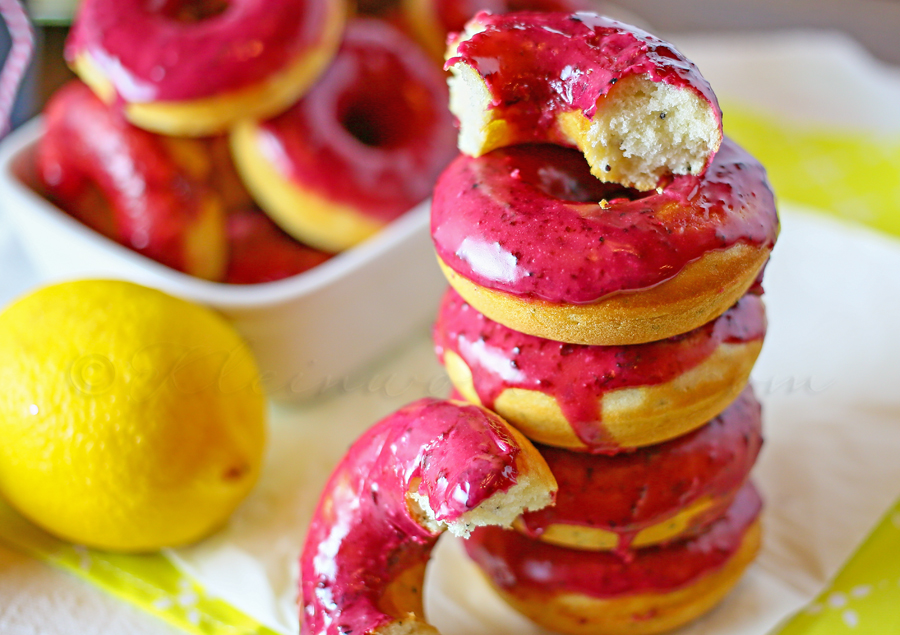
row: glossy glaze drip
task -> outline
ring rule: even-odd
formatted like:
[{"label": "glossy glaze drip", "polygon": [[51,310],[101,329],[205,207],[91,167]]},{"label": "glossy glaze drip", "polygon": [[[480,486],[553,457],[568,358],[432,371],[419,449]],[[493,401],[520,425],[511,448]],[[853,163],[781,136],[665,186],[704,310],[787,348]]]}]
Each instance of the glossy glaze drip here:
[{"label": "glossy glaze drip", "polygon": [[737,551],[747,530],[758,516],[761,508],[761,499],[752,484],[748,483],[740,491],[725,516],[711,525],[705,533],[685,541],[635,550],[629,561],[614,553],[571,550],[536,541],[515,532],[492,527],[477,529],[465,544],[466,551],[496,586],[512,594],[534,592],[541,594],[578,593],[597,598],[612,598],[650,592],[666,593],[684,587],[721,568]]},{"label": "glossy glaze drip", "polygon": [[[201,0],[171,0],[167,2],[150,2],[143,0],[85,0],[81,4],[66,47],[66,58],[71,64],[81,54],[88,54],[113,84],[120,98],[127,102],[176,101],[200,98],[233,91],[258,83],[292,63],[319,44],[329,13],[329,0],[229,0],[224,11],[190,11],[192,5],[201,5]],[[198,15],[201,19],[184,20],[184,13]]]},{"label": "glossy glaze drip", "polygon": [[590,447],[610,446],[602,443],[608,435],[603,428],[598,403],[605,393],[622,388],[663,384],[672,380],[704,361],[723,343],[741,343],[763,338],[766,330],[765,308],[759,296],[748,295],[717,319],[689,333],[666,340],[631,346],[588,346],[562,343],[520,333],[488,318],[474,309],[451,288],[443,299],[433,333],[438,359],[443,360],[445,351],[454,351],[472,371],[473,386],[482,404],[493,410],[498,398],[506,389],[517,388],[539,391],[555,398],[578,438]]},{"label": "glossy glaze drip", "polygon": [[348,25],[340,50],[326,73],[305,97],[285,113],[260,124],[258,136],[263,152],[282,174],[301,187],[318,192],[326,198],[352,206],[361,212],[386,223],[428,197],[439,174],[455,155],[455,136],[451,116],[445,106],[448,96],[444,77],[431,60],[400,32],[377,20],[355,20]]},{"label": "glossy glaze drip", "polygon": [[639,531],[675,516],[681,510],[706,497],[722,503],[710,512],[694,519],[688,532],[694,533],[718,517],[745,481],[762,445],[760,406],[749,387],[723,413],[698,430],[664,443],[613,456],[583,454],[544,446],[538,446],[557,480],[559,487],[556,506],[522,515],[525,534],[538,538],[551,524],[564,524],[603,529],[619,535],[618,550],[624,554]]},{"label": "glossy glaze drip", "polygon": [[[636,291],[652,287],[677,275],[686,265],[713,250],[723,250],[739,243],[771,248],[779,231],[774,199],[761,164],[727,138],[704,176],[675,176],[660,192],[640,193],[622,188],[604,189],[592,175],[579,152],[549,145],[523,145],[497,150],[478,158],[459,156],[440,177],[435,190],[432,208],[432,237],[439,257],[459,275],[490,289],[555,303],[591,303],[614,293]],[[554,183],[565,184],[563,196],[547,186]]]},{"label": "glossy glaze drip", "polygon": [[476,406],[423,398],[381,421],[355,442],[331,476],[312,521],[301,560],[302,633],[337,635],[368,633],[392,619],[377,606],[382,592],[401,572],[425,562],[438,536],[423,528],[410,516],[407,495],[411,491],[427,496],[439,520],[452,521],[499,492],[507,491],[517,480],[515,461],[519,448],[499,421]]},{"label": "glossy glaze drip", "polygon": [[166,139],[134,127],[100,101],[84,84],[75,79],[54,95],[45,112],[45,131],[40,144],[38,159],[39,177],[53,201],[80,220],[106,236],[172,268],[185,271],[187,267],[186,241],[189,228],[196,222],[211,191],[208,186],[179,166]]},{"label": "glossy glaze drip", "polygon": [[474,21],[482,30],[460,43],[456,55],[448,59],[445,69],[461,61],[475,69],[484,80],[493,100],[490,107],[504,109],[504,117],[515,130],[528,134],[533,141],[561,138],[562,134],[555,134],[555,112],[580,110],[590,119],[596,110],[598,99],[607,94],[620,79],[633,75],[644,75],[652,80],[695,92],[712,105],[717,119],[721,123],[721,112],[713,92],[694,64],[681,55],[672,45],[635,27],[589,13],[540,13],[524,12],[504,15],[478,14]]}]

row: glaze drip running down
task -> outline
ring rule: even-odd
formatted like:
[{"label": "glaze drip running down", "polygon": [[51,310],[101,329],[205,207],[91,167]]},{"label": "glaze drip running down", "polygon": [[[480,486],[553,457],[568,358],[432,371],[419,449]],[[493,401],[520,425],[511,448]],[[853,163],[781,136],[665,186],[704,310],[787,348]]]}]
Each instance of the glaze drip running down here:
[{"label": "glaze drip running down", "polygon": [[626,556],[636,535],[642,530],[662,522],[702,499],[707,499],[713,504],[701,515],[692,519],[684,535],[692,535],[722,515],[746,480],[762,446],[762,431],[760,406],[749,387],[723,413],[698,430],[664,443],[613,456],[573,453],[564,449],[538,446],[559,484],[556,506],[523,514],[521,528],[531,538],[539,538],[550,525],[561,524],[603,529],[619,535],[616,552]]},{"label": "glaze drip running down", "polygon": [[518,533],[492,527],[478,528],[465,544],[466,551],[496,586],[515,595],[531,592],[542,594],[578,593],[595,598],[614,598],[642,593],[664,593],[682,588],[721,568],[740,548],[745,534],[758,517],[762,503],[756,488],[749,482],[740,491],[726,514],[697,537],[663,546],[648,547],[632,552],[632,558],[624,559],[612,552],[571,550],[532,540]]},{"label": "glaze drip running down", "polygon": [[564,343],[520,333],[488,318],[474,309],[451,288],[443,299],[434,329],[434,335],[437,357],[443,361],[446,350],[454,352],[466,363],[472,373],[473,387],[483,405],[494,410],[498,398],[506,389],[519,388],[538,391],[554,397],[579,439],[590,447],[616,444],[602,443],[608,435],[603,428],[599,402],[605,394],[618,389],[667,383],[703,362],[722,344],[744,343],[764,338],[766,328],[765,308],[760,297],[747,294],[733,307],[717,319],[686,334],[665,340],[638,345],[618,346],[592,346]]}]

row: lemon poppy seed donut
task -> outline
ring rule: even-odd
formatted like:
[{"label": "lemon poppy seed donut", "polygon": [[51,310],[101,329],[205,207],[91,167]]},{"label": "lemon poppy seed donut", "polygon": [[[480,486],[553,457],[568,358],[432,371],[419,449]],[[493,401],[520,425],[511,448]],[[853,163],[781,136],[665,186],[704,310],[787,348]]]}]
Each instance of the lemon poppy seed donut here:
[{"label": "lemon poppy seed donut", "polygon": [[38,146],[37,166],[40,179],[47,193],[63,209],[107,237],[165,265],[198,277],[218,281],[224,277],[229,256],[225,213],[222,201],[213,184],[214,170],[205,145],[198,139],[173,138],[154,134],[130,124],[95,96],[88,86],[74,79],[53,95],[45,110],[44,131]]},{"label": "lemon poppy seed donut", "polygon": [[659,443],[694,430],[722,412],[742,391],[760,351],[766,330],[765,308],[759,295],[747,294],[719,318],[688,333],[661,341],[629,346],[590,346],[569,344],[520,333],[482,315],[451,289],[444,297],[433,330],[436,352],[455,388],[468,400],[496,411],[532,439],[544,444],[581,451],[609,453]]},{"label": "lemon poppy seed donut", "polygon": [[687,540],[633,551],[629,560],[610,552],[573,550],[532,540],[516,532],[492,527],[478,528],[464,547],[490,583],[509,604],[535,622],[555,632],[577,635],[653,635],[674,629],[695,619],[713,608],[735,585],[761,546],[760,496],[749,482],[739,493],[726,514],[703,533]]},{"label": "lemon poppy seed donut", "polygon": [[499,147],[524,143],[549,142],[580,148],[597,179],[646,190],[656,187],[661,176],[703,173],[722,141],[721,112],[713,91],[694,65],[669,44],[637,28],[589,12],[569,13],[519,12],[502,15],[479,13],[448,44],[446,68],[452,72],[450,108],[460,121],[459,148],[468,155],[479,156]]},{"label": "lemon poppy seed donut", "polygon": [[551,145],[522,145],[499,149],[478,158],[460,155],[439,178],[432,203],[431,234],[440,264],[453,288],[471,305],[490,318],[520,332],[562,342],[595,345],[625,345],[660,340],[691,331],[724,313],[754,284],[767,261],[780,228],[773,198],[763,167],[736,144],[726,139],[704,176],[676,176],[658,190],[647,194],[596,180],[579,152]]},{"label": "lemon poppy seed donut", "polygon": [[325,251],[338,252],[359,243],[429,196],[436,178],[456,154],[452,117],[446,108],[447,90],[443,74],[413,42],[392,26],[375,19],[350,20],[334,62],[307,95],[285,112],[266,120],[244,120],[231,131],[233,158],[248,188],[265,211],[285,231],[304,243]]},{"label": "lemon poppy seed donut", "polygon": [[557,486],[543,459],[529,441],[493,413],[473,405],[424,398],[405,407],[374,425],[353,444],[329,478],[312,521],[300,560],[301,578],[301,635],[328,634],[388,635],[437,634],[437,630],[424,620],[422,606],[424,570],[431,551],[443,530],[467,537],[474,527],[490,524],[508,526],[521,511],[551,505]]},{"label": "lemon poppy seed donut", "polygon": [[524,514],[516,523],[516,528],[529,537],[569,548],[591,550],[613,550],[627,558],[629,550],[678,540],[697,535],[726,513],[737,493],[745,482],[762,446],[761,408],[749,386],[723,413],[693,432],[660,444],[610,456],[571,452],[565,449],[537,446],[559,485],[556,505]]}]

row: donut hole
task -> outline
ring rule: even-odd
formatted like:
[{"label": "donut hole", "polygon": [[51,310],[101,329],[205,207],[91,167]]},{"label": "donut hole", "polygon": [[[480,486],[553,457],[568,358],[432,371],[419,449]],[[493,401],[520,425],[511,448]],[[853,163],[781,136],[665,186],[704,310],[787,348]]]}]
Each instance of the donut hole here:
[{"label": "donut hole", "polygon": [[533,144],[505,149],[509,157],[510,176],[534,187],[546,195],[558,200],[575,203],[594,203],[624,199],[636,200],[650,195],[654,192],[644,192],[614,183],[604,183],[591,174],[591,170],[582,153],[577,150],[546,144]]},{"label": "donut hole", "polygon": [[341,119],[341,125],[347,132],[364,145],[376,148],[395,148],[404,145],[410,138],[410,129],[404,125],[405,119],[394,113],[388,99],[374,99],[365,97],[351,103]]},{"label": "donut hole", "polygon": [[342,127],[351,135],[363,144],[374,148],[391,149],[402,147],[411,142],[417,130],[422,129],[418,123],[423,117],[421,110],[414,107],[415,101],[400,91],[385,90],[383,77],[381,81],[382,86],[374,89],[369,93],[351,95],[340,119]]},{"label": "donut hole", "polygon": [[148,4],[151,12],[158,13],[171,20],[187,24],[191,24],[211,19],[223,14],[230,6],[229,0],[162,0],[151,0]]}]

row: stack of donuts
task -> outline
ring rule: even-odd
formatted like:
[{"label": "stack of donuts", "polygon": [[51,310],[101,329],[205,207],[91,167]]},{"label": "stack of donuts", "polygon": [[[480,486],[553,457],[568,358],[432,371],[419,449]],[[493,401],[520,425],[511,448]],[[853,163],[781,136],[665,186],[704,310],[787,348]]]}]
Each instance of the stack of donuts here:
[{"label": "stack of donuts", "polygon": [[512,529],[478,527],[464,546],[490,583],[512,606],[550,630],[576,634],[653,634],[680,626],[709,610],[734,586],[759,549],[761,498],[748,477],[762,442],[759,404],[747,382],[767,329],[760,281],[780,226],[763,166],[722,134],[721,113],[714,94],[693,64],[667,43],[636,28],[591,14],[478,14],[448,46],[452,110],[460,122],[460,155],[439,178],[432,203],[432,236],[440,264],[451,284],[434,329],[436,349],[459,396],[498,413],[536,444],[559,485],[556,505],[520,515]]},{"label": "stack of donuts", "polygon": [[348,8],[342,0],[167,0],[83,0],[66,46],[66,60],[80,78],[59,91],[48,105],[38,156],[38,173],[49,196],[65,210],[100,233],[173,268],[206,279],[236,283],[263,282],[298,273],[363,240],[429,196],[436,177],[456,152],[444,74],[412,40],[384,21],[360,18],[347,20]]}]

